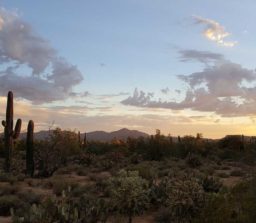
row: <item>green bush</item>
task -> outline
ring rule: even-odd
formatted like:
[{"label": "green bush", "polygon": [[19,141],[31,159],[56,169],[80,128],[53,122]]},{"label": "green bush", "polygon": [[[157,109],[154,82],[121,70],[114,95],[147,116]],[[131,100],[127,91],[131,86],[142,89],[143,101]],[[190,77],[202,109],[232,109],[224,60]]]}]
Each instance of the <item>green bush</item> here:
[{"label": "green bush", "polygon": [[109,179],[108,184],[108,188],[110,196],[113,211],[122,214],[127,215],[129,219],[129,222],[131,222],[134,215],[141,213],[148,207],[149,203],[149,199],[148,194],[149,190],[148,186],[148,182],[144,179],[140,177],[137,171],[129,171],[121,170],[117,175]]},{"label": "green bush", "polygon": [[213,194],[209,197],[206,204],[197,218],[193,220],[193,223],[217,223],[215,222],[222,223],[254,223],[256,218],[256,179],[251,179],[253,180],[243,182],[237,185],[229,191],[225,193]]}]

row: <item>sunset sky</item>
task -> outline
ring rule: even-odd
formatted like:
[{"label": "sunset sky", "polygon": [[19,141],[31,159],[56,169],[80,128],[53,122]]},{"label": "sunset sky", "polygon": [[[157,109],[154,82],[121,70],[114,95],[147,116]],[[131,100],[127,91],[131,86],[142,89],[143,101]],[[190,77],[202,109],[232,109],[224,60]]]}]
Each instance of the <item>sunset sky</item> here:
[{"label": "sunset sky", "polygon": [[89,131],[100,130],[111,131],[123,128],[135,129],[152,134],[159,128],[163,134],[180,135],[195,135],[198,131],[206,137],[218,138],[230,134],[256,135],[256,25],[256,2],[252,0],[206,0],[76,0],[43,1],[21,0],[0,0],[0,118],[4,119],[7,91],[13,90],[15,98],[15,118],[22,118],[24,125],[32,118],[35,122],[36,130],[47,129],[53,125],[72,130]]}]

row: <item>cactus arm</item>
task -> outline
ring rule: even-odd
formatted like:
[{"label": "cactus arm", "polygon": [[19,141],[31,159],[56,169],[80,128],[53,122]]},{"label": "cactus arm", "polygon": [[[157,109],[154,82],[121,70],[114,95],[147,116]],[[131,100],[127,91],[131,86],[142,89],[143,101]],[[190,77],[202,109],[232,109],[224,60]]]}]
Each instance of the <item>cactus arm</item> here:
[{"label": "cactus arm", "polygon": [[21,129],[22,121],[21,119],[18,119],[16,123],[15,128],[13,134],[13,139],[17,139],[19,137]]}]

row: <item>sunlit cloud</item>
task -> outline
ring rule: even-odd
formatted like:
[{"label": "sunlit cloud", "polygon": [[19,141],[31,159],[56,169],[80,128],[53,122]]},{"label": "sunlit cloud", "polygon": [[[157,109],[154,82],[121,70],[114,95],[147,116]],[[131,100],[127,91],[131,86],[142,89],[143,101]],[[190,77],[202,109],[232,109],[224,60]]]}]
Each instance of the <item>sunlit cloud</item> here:
[{"label": "sunlit cloud", "polygon": [[193,18],[194,19],[196,24],[202,25],[206,26],[205,27],[203,31],[203,35],[208,39],[215,42],[220,45],[226,47],[233,47],[239,42],[235,41],[226,41],[226,38],[232,35],[230,34],[232,33],[227,32],[224,26],[223,26],[219,23],[211,19],[209,19],[194,15]]},{"label": "sunlit cloud", "polygon": [[[184,93],[184,98],[179,101],[173,100],[161,100],[161,98],[157,98],[151,93],[136,89],[134,90],[133,95],[128,97],[121,102],[122,104],[146,108],[160,108],[176,110],[184,110],[188,109],[201,112],[211,112],[219,115],[223,117],[235,117],[252,116],[256,115],[256,74],[255,70],[248,69],[240,65],[227,60],[222,56],[211,65],[207,66],[201,71],[192,73],[188,75],[178,75],[178,78],[186,84],[187,84],[187,89]],[[199,51],[193,51],[194,53],[189,55],[189,59],[197,59],[199,54],[199,60],[202,60],[201,56],[204,55]],[[214,54],[207,53],[205,59],[211,55],[211,59]]]},{"label": "sunlit cloud", "polygon": [[0,15],[0,32],[2,30],[4,23],[4,21],[2,17]]}]

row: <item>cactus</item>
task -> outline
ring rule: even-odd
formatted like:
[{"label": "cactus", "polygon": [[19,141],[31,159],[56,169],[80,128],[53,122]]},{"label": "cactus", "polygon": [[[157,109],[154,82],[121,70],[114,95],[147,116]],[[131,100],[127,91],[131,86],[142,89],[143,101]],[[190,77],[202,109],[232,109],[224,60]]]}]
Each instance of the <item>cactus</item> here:
[{"label": "cactus", "polygon": [[27,130],[26,147],[26,170],[27,174],[33,177],[34,173],[34,157],[33,159],[34,151],[34,123],[31,119],[28,124]]},{"label": "cactus", "polygon": [[84,135],[83,144],[83,148],[86,149],[87,145],[87,136],[85,131]]},{"label": "cactus", "polygon": [[6,120],[4,120],[3,119],[2,124],[4,127],[4,132],[5,152],[5,166],[4,168],[6,172],[10,172],[11,164],[11,159],[14,141],[14,140],[18,138],[20,133],[22,122],[21,118],[17,120],[14,131],[13,128],[13,94],[10,90],[10,92],[8,92],[7,101],[6,116]]},{"label": "cactus", "polygon": [[81,135],[79,130],[78,133],[78,142],[80,149],[82,146],[81,139]]}]

